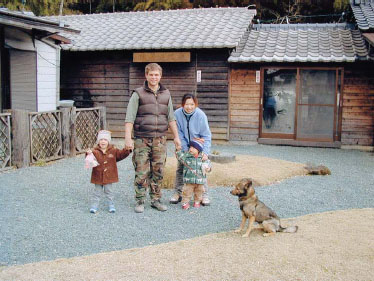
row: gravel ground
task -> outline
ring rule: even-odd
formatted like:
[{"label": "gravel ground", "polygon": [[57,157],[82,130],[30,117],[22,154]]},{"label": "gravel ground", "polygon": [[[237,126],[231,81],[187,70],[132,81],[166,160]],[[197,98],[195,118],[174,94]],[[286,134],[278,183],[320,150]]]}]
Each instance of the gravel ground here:
[{"label": "gravel ground", "polygon": [[[90,172],[83,169],[83,156],[60,160],[53,164],[42,167],[33,167],[0,173],[0,266],[30,263],[45,260],[51,260],[140,247],[201,236],[206,234],[230,231],[237,227],[240,220],[237,199],[228,193],[231,188],[223,187],[210,189],[212,206],[186,212],[180,209],[180,205],[169,205],[169,211],[161,213],[150,208],[148,200],[144,214],[134,214],[134,193],[132,185],[134,174],[130,157],[119,163],[120,183],[115,185],[117,213],[109,214],[103,206],[96,215],[89,214],[87,193],[91,186],[89,182]],[[374,173],[374,154],[355,150],[303,148],[276,146],[249,145],[247,146],[214,146],[213,149],[228,153],[256,155],[303,163],[310,162],[327,165],[332,172],[332,176],[321,176],[299,177],[285,180],[279,183],[257,189],[257,193],[262,201],[276,210],[280,217],[290,218],[312,213],[355,208],[374,208]],[[167,200],[171,194],[171,190],[165,190],[163,198]],[[170,156],[173,149],[170,145]]]}]

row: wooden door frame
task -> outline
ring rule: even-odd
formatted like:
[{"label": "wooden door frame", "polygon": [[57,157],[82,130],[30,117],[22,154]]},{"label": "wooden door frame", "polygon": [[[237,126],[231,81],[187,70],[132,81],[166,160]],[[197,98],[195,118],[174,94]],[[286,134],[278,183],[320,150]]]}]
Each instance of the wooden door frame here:
[{"label": "wooden door frame", "polygon": [[[298,66],[294,67],[288,66],[283,67],[275,66],[264,66],[260,68],[261,72],[260,100],[259,109],[259,138],[286,139],[297,141],[320,142],[329,142],[340,141],[341,137],[342,119],[342,105],[344,84],[344,67],[314,67]],[[323,139],[301,138],[297,138],[297,134],[299,98],[301,86],[300,73],[301,70],[335,70],[336,72],[335,90],[334,101],[334,114],[333,135],[332,139]],[[269,133],[263,133],[262,130],[263,108],[264,86],[264,69],[291,69],[296,70],[295,106],[294,121],[295,122],[294,131],[293,135],[289,134]],[[337,96],[339,91],[339,70],[341,74],[340,77],[340,92],[339,101]],[[320,106],[324,106],[326,105],[320,104]],[[337,122],[337,116],[338,118],[338,125]],[[314,104],[318,106],[319,104]]]}]

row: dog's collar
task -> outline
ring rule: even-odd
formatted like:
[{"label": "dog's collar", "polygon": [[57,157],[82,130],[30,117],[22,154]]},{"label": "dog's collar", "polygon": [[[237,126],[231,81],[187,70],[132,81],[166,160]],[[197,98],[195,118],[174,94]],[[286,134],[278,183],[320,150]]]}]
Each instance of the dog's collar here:
[{"label": "dog's collar", "polygon": [[245,193],[240,194],[238,195],[239,199],[239,201],[244,200],[242,198],[247,196],[247,194]]}]

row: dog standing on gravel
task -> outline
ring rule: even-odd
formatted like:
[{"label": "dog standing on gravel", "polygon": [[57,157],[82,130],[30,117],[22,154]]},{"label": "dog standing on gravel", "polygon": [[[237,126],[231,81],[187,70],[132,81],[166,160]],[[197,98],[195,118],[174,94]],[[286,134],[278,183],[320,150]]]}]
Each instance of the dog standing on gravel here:
[{"label": "dog standing on gravel", "polygon": [[260,224],[262,224],[262,227],[265,232],[262,236],[269,236],[273,235],[277,232],[282,232],[293,233],[297,232],[298,228],[297,226],[291,226],[285,228],[281,226],[279,217],[276,214],[276,213],[259,200],[255,193],[255,190],[252,185],[252,179],[248,178],[243,178],[235,187],[230,193],[233,195],[238,196],[241,212],[242,210],[242,220],[239,228],[234,232],[241,232],[244,228],[248,218],[249,222],[246,232],[241,237],[247,237],[249,236],[255,221]]}]

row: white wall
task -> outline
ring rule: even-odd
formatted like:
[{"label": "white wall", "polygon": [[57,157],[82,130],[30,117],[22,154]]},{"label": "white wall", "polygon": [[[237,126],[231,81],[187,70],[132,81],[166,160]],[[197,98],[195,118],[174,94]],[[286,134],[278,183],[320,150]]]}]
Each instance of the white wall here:
[{"label": "white wall", "polygon": [[59,68],[60,64],[59,57],[59,49],[54,48],[43,42],[36,40],[37,58],[37,99],[38,111],[48,111],[55,110],[59,99],[59,83],[58,79],[59,75]]},{"label": "white wall", "polygon": [[[59,99],[59,91],[60,53],[60,49],[58,45],[55,45],[53,40],[45,39],[45,42],[35,39],[34,42],[30,33],[17,28],[7,27],[5,30],[5,44],[12,49],[21,51],[33,51],[37,53],[36,60],[36,95],[33,99],[36,104],[36,111],[48,111],[55,110],[57,106],[57,102]],[[24,99],[29,102],[30,97],[28,89],[24,89],[24,92],[17,93],[20,100],[22,103]],[[28,71],[28,75],[35,75],[33,71]],[[21,83],[18,81],[14,81],[15,85],[17,86]],[[11,90],[11,97],[12,95],[12,88]]]}]

